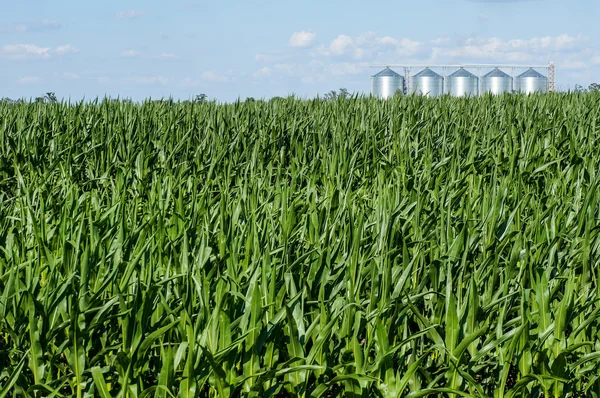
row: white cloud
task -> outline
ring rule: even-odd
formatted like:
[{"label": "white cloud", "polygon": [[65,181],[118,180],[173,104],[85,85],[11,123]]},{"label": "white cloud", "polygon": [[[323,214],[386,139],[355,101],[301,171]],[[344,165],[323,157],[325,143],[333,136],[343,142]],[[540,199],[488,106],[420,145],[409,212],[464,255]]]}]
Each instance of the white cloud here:
[{"label": "white cloud", "polygon": [[36,76],[24,76],[16,80],[20,84],[33,84],[41,82],[41,78]]},{"label": "white cloud", "polygon": [[431,61],[446,61],[459,60],[463,62],[479,61],[484,62],[520,62],[524,63],[533,62],[547,62],[549,58],[559,55],[564,58],[567,53],[575,54],[584,50],[588,41],[587,37],[579,36],[560,35],[556,36],[536,37],[528,39],[520,39],[504,40],[496,37],[488,38],[473,37],[458,41],[451,46],[447,40],[440,46],[434,45],[431,50]]},{"label": "white cloud", "polygon": [[161,53],[159,57],[159,58],[166,59],[179,59],[180,57],[174,54],[170,53]]},{"label": "white cloud", "polygon": [[128,58],[135,58],[137,57],[147,59],[154,59],[171,60],[175,60],[181,58],[174,54],[164,52],[158,55],[151,55],[145,54],[139,51],[131,49],[126,49],[128,50],[124,50],[120,53],[121,57]]},{"label": "white cloud", "polygon": [[531,39],[525,40],[517,39],[508,41],[509,48],[520,49],[525,49],[533,51],[540,51],[544,50],[555,51],[563,51],[576,50],[582,48],[582,46],[587,40],[587,38],[583,36],[570,36],[566,34],[554,37],[550,36],[547,36],[539,38],[536,37]]},{"label": "white cloud", "polygon": [[32,59],[49,59],[51,56],[51,47],[40,47],[35,45],[29,44],[16,44],[12,45],[10,44],[8,45],[4,45],[0,50],[0,57],[13,60]]},{"label": "white cloud", "polygon": [[314,59],[309,62],[309,65],[313,71],[315,71],[323,67],[324,65],[324,63],[323,62],[319,60]]},{"label": "white cloud", "polygon": [[57,55],[64,55],[78,52],[78,49],[73,46],[70,44],[65,44],[67,45],[63,45],[56,47],[56,48],[53,52]]},{"label": "white cloud", "polygon": [[58,56],[63,56],[68,54],[77,52],[76,48],[69,44],[59,46],[54,48],[50,47],[42,47],[31,44],[8,44],[0,48],[0,58],[11,60],[43,60]]},{"label": "white cloud", "polygon": [[329,48],[332,54],[337,55],[344,55],[348,50],[352,50],[354,47],[354,43],[351,37],[346,35],[340,35],[335,39],[333,40]]},{"label": "white cloud", "polygon": [[285,63],[281,63],[273,65],[273,68],[276,72],[284,74],[291,75],[295,74],[297,69],[296,65]]},{"label": "white cloud", "polygon": [[199,80],[188,77],[185,77],[178,82],[178,86],[182,87],[186,87],[189,88],[201,86],[202,84]]},{"label": "white cloud", "polygon": [[273,71],[272,70],[271,68],[267,67],[263,67],[254,73],[253,76],[254,79],[259,80],[265,77],[267,77],[271,75]]},{"label": "white cloud", "polygon": [[[453,38],[442,36],[428,42],[422,42],[406,38],[400,38],[380,35],[374,32],[367,32],[358,36],[340,35],[333,39],[329,45],[321,45],[311,52],[311,56],[316,59],[336,58],[340,61],[366,61],[383,63],[388,62],[402,62],[411,63],[426,62],[431,63],[454,62],[479,62],[488,63],[492,62],[513,63],[546,63],[550,59],[564,59],[570,57],[564,65],[573,68],[583,67],[585,52],[590,40],[584,36],[561,35],[508,40],[492,37]],[[351,73],[350,64],[341,63],[342,69]]]},{"label": "white cloud", "polygon": [[41,20],[37,20],[25,22],[10,24],[0,24],[0,33],[13,33],[36,32],[50,30],[54,30],[58,29],[62,26],[60,22],[56,20],[43,19]]},{"label": "white cloud", "polygon": [[126,50],[123,50],[120,55],[121,55],[121,57],[131,58],[132,57],[137,57],[141,55],[140,52],[139,52],[135,50],[130,49]]},{"label": "white cloud", "polygon": [[141,85],[165,85],[169,83],[170,79],[164,76],[132,76],[121,79],[125,83]]},{"label": "white cloud", "polygon": [[368,59],[377,59],[383,56],[394,57],[407,57],[416,55],[423,51],[424,47],[421,42],[412,40],[405,38],[396,38],[389,36],[380,36],[374,32],[367,32],[354,38],[350,36],[342,34],[337,37],[327,46],[321,46],[312,53],[313,56],[334,56],[340,58],[350,58],[355,60]]},{"label": "white cloud", "polygon": [[203,72],[201,76],[202,80],[209,82],[226,82],[231,80],[231,77],[227,74],[222,73],[212,70],[211,71],[207,71]]},{"label": "white cloud", "polygon": [[347,75],[352,75],[367,74],[369,69],[369,64],[364,62],[341,62],[337,63],[334,63],[327,66],[326,71],[328,73],[331,75],[338,75],[342,76]]},{"label": "white cloud", "polygon": [[98,76],[91,78],[94,80],[98,83],[101,84],[105,84],[111,82],[111,78],[107,76]]},{"label": "white cloud", "polygon": [[284,52],[278,51],[269,51],[271,52],[260,53],[255,55],[255,61],[264,63],[271,62],[281,62],[290,58],[290,56],[283,53]]},{"label": "white cloud", "polygon": [[[575,72],[581,73],[592,70],[592,65],[600,65],[600,53],[594,49],[591,39],[581,35],[560,34],[562,35],[517,38],[441,36],[428,41],[420,41],[404,37],[397,37],[371,32],[366,32],[358,35],[341,34],[333,37],[329,42],[314,46],[309,52],[310,58],[304,61],[297,59],[297,54],[282,61],[287,53],[274,51],[257,54],[254,59],[262,63],[252,75],[255,81],[267,78],[273,80],[292,77],[300,84],[326,86],[341,84],[351,86],[368,84],[368,77],[372,72],[370,64],[388,64],[392,63],[425,64],[484,63],[545,65],[551,60],[556,60],[558,80],[569,78]],[[212,80],[224,79],[215,75],[211,76]],[[484,20],[489,15],[481,15]]]},{"label": "white cloud", "polygon": [[292,47],[303,48],[307,48],[313,45],[316,39],[316,35],[314,32],[306,31],[300,31],[298,32],[294,32],[291,37],[289,41],[289,46]]},{"label": "white cloud", "polygon": [[147,12],[143,10],[137,10],[131,9],[133,10],[123,11],[117,12],[116,17],[120,19],[126,19],[131,20],[147,14]]},{"label": "white cloud", "polygon": [[451,42],[451,38],[446,36],[442,36],[430,41],[433,46],[439,46],[437,47],[445,46],[449,45]]},{"label": "white cloud", "polygon": [[65,72],[64,74],[63,72],[63,77],[69,79],[76,80],[80,79],[80,76],[76,73],[69,72]]},{"label": "white cloud", "polygon": [[272,77],[276,79],[291,77],[299,77],[303,75],[306,69],[304,65],[300,64],[290,63],[276,63],[269,66],[265,66],[261,68],[252,74],[253,80],[260,80],[267,77]]},{"label": "white cloud", "polygon": [[579,69],[587,69],[590,65],[589,56],[584,56],[578,53],[578,54],[571,55],[561,59],[557,64],[557,68],[561,69],[572,69],[570,70]]}]

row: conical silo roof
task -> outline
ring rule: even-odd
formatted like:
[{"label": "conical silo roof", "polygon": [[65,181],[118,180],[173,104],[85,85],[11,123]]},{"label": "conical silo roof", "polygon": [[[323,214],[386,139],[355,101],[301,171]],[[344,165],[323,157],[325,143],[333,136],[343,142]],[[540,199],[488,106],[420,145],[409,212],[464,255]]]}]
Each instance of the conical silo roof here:
[{"label": "conical silo roof", "polygon": [[413,76],[416,78],[421,77],[441,77],[440,75],[428,68],[426,68]]},{"label": "conical silo roof", "polygon": [[484,76],[485,78],[498,77],[505,78],[509,78],[510,76],[504,72],[499,69],[500,68],[496,68],[485,75]]},{"label": "conical silo roof", "polygon": [[536,71],[532,68],[529,69],[517,77],[522,78],[526,78],[530,77],[535,78],[545,78],[545,76]]},{"label": "conical silo roof", "polygon": [[386,68],[373,76],[374,77],[400,77],[401,75],[397,73],[388,67],[386,67]]},{"label": "conical silo roof", "polygon": [[461,68],[450,75],[448,76],[451,77],[469,77],[473,78],[476,77],[476,76],[465,69],[463,68]]}]

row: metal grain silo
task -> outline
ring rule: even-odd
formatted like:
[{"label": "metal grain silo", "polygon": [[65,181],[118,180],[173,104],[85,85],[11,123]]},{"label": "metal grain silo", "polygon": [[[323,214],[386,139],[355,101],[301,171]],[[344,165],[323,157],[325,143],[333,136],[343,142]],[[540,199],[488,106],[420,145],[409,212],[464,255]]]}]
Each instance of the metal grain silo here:
[{"label": "metal grain silo", "polygon": [[482,77],[481,84],[481,93],[490,93],[496,95],[512,91],[512,85],[513,81],[512,77],[507,74],[499,69],[496,68]]},{"label": "metal grain silo", "polygon": [[531,68],[515,78],[515,89],[520,92],[528,94],[539,92],[543,93],[547,92],[548,86],[548,81],[547,77],[534,70],[535,69]]},{"label": "metal grain silo", "polygon": [[433,97],[441,96],[443,93],[444,80],[442,76],[433,71],[427,68],[413,76],[412,81],[411,88],[411,92],[417,94]]},{"label": "metal grain silo", "polygon": [[371,77],[371,94],[376,97],[384,99],[389,98],[396,94],[399,89],[399,93],[403,93],[404,83],[404,78],[399,74],[392,70],[388,67]]},{"label": "metal grain silo", "polygon": [[469,72],[463,68],[461,68],[448,76],[447,81],[447,91],[450,95],[459,97],[460,96],[476,96],[478,93],[478,78],[473,74]]}]

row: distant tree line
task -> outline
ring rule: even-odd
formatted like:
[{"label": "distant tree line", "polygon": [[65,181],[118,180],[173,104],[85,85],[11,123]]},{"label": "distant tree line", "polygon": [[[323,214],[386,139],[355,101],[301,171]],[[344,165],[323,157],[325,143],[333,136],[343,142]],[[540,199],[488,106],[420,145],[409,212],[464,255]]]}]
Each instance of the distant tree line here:
[{"label": "distant tree line", "polygon": [[[35,98],[34,102],[37,103],[57,103],[58,101],[56,94],[53,92],[47,92],[45,95],[41,96]],[[21,99],[14,100],[10,98],[6,97],[5,97],[1,99],[0,98],[0,102],[4,103],[15,104],[26,102],[25,100]]]},{"label": "distant tree line", "polygon": [[[334,101],[334,100],[351,98],[354,95],[345,88],[340,88],[339,91],[333,90],[327,93],[322,97],[324,101]],[[600,92],[600,83],[592,83],[586,88],[579,84],[575,85],[573,92],[580,93],[596,93]],[[53,92],[47,92],[46,94],[35,98],[34,103],[58,103],[57,95]],[[205,103],[209,101],[209,97],[203,93],[194,96],[191,100],[183,101],[185,102],[200,103]],[[14,100],[5,96],[4,98],[0,98],[0,103],[17,104],[25,102],[25,100],[21,99]],[[111,99],[112,101],[129,102],[133,102],[129,99]],[[277,101],[285,98],[276,96],[270,99],[270,101]],[[253,102],[256,100],[252,97],[246,98],[246,102]],[[402,91],[398,90],[394,95],[402,95]],[[165,100],[158,100],[159,102],[163,102]]]},{"label": "distant tree line", "polygon": [[593,83],[589,85],[587,89],[580,85],[579,84],[575,85],[574,90],[572,91],[580,93],[591,92],[595,93],[600,92],[600,84],[598,83]]}]

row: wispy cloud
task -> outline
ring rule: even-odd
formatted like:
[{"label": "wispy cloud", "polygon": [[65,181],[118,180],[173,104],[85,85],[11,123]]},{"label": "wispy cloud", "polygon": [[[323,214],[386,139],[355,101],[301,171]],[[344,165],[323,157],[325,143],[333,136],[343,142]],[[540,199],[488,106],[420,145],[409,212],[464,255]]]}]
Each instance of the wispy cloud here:
[{"label": "wispy cloud", "polygon": [[580,59],[565,59],[560,62],[557,66],[562,69],[584,69],[586,68],[590,65],[584,61]]},{"label": "wispy cloud", "polygon": [[7,44],[0,48],[0,58],[11,60],[43,60],[66,55],[78,52],[78,50],[70,44],[63,45],[56,47],[43,47],[31,44]]},{"label": "wispy cloud", "polygon": [[314,43],[317,37],[316,33],[309,31],[300,31],[298,32],[294,32],[291,37],[289,41],[289,46],[299,48],[306,48],[311,47]]},{"label": "wispy cloud", "polygon": [[55,48],[53,51],[56,55],[65,55],[78,52],[78,49],[73,46],[70,44],[65,44],[67,45],[62,45]]},{"label": "wispy cloud", "polygon": [[209,82],[226,82],[231,80],[231,76],[229,76],[229,74],[224,73],[213,70],[209,71],[207,71],[203,72],[201,76],[202,80]]},{"label": "wispy cloud", "polygon": [[132,57],[137,57],[141,55],[139,51],[138,51],[130,49],[126,50],[123,50],[120,55],[121,55],[121,57],[131,58]]},{"label": "wispy cloud", "polygon": [[24,76],[17,79],[17,83],[22,84],[33,84],[41,82],[42,79],[40,77],[36,76]]},{"label": "wispy cloud", "polygon": [[117,12],[115,16],[119,19],[123,19],[130,20],[135,19],[147,14],[147,12],[143,10],[138,10],[132,9],[130,10]]},{"label": "wispy cloud", "polygon": [[47,19],[40,20],[36,20],[16,23],[12,23],[6,24],[0,23],[0,33],[16,33],[33,32],[37,32],[60,29],[62,25],[60,21]]},{"label": "wispy cloud", "polygon": [[269,67],[264,66],[253,74],[253,78],[256,80],[259,80],[263,78],[271,76],[271,75],[273,72],[273,70]]},{"label": "wispy cloud", "polygon": [[261,53],[255,55],[255,61],[260,62],[265,62],[269,63],[274,62],[281,62],[286,60],[290,58],[291,57],[287,54],[286,54],[281,51],[270,51]]},{"label": "wispy cloud", "polygon": [[171,60],[179,59],[180,57],[174,54],[170,53],[161,53],[159,56],[159,58],[164,59],[173,59]]},{"label": "wispy cloud", "polygon": [[65,78],[73,80],[77,80],[80,79],[80,78],[79,74],[71,72],[66,72],[61,75]]},{"label": "wispy cloud", "polygon": [[201,86],[202,82],[199,81],[190,77],[185,77],[178,82],[178,86],[183,87],[189,88]]},{"label": "wispy cloud", "polygon": [[175,54],[171,53],[163,52],[158,55],[154,55],[148,54],[132,49],[128,49],[121,51],[120,56],[126,58],[136,58],[151,59],[174,60],[180,59],[180,57]]},{"label": "wispy cloud", "polygon": [[266,66],[261,68],[252,74],[253,80],[260,80],[264,78],[272,76],[281,77],[286,77],[301,76],[304,71],[304,67],[300,65],[292,63],[277,63],[271,66]]},{"label": "wispy cloud", "polygon": [[132,76],[123,78],[122,81],[123,83],[141,85],[165,85],[169,83],[171,79],[167,77],[159,75],[153,75],[151,76]]}]

